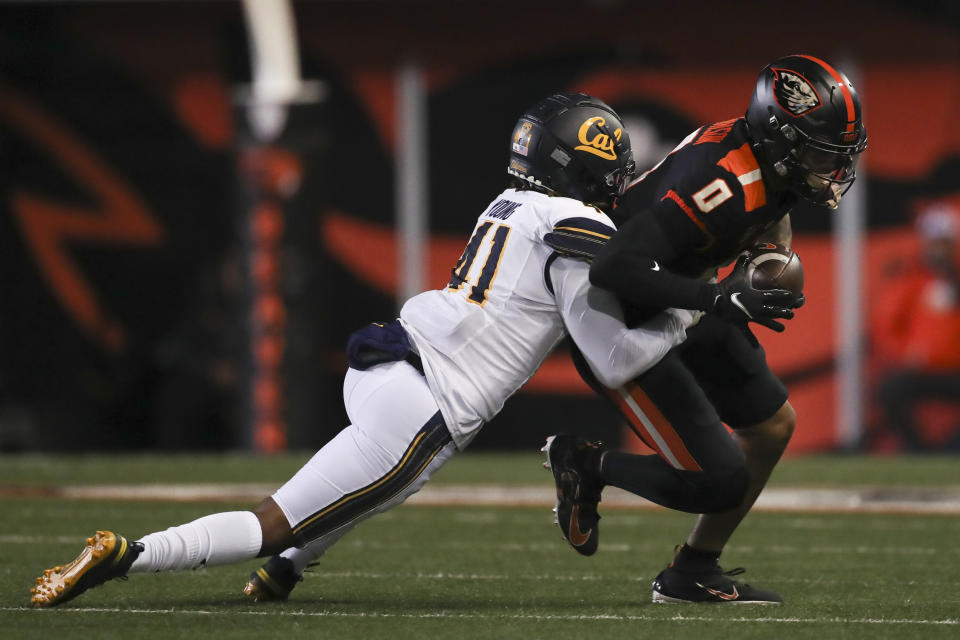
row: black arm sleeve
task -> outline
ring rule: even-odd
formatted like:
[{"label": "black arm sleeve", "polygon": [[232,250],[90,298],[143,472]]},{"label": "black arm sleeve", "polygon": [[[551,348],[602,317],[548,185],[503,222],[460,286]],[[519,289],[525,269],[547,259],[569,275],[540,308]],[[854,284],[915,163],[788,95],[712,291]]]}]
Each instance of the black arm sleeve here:
[{"label": "black arm sleeve", "polygon": [[[621,299],[639,305],[664,308],[671,307],[708,311],[712,310],[719,291],[718,285],[679,275],[666,269],[663,265],[672,263],[682,252],[690,250],[703,237],[696,227],[669,229],[673,234],[668,234],[660,222],[656,211],[646,211],[634,215],[623,225],[597,254],[590,271],[590,281],[594,285],[611,291]],[[658,204],[658,208],[673,207],[672,202]],[[666,215],[676,215],[672,210]],[[684,212],[677,211],[682,217]]]}]

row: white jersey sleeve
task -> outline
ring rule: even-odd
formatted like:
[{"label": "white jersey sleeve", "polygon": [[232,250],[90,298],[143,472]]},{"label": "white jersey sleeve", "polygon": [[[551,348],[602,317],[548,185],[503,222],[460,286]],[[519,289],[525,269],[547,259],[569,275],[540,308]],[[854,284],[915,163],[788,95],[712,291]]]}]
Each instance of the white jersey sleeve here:
[{"label": "white jersey sleeve", "polygon": [[686,329],[699,318],[700,313],[686,310],[670,309],[654,316],[638,327],[629,328],[625,325],[622,307],[611,292],[589,285],[588,267],[583,261],[561,258],[551,264],[550,275],[559,309],[571,338],[575,343],[599,381],[607,387],[616,388],[646,371],[662,359],[670,349],[680,344],[686,337]]}]

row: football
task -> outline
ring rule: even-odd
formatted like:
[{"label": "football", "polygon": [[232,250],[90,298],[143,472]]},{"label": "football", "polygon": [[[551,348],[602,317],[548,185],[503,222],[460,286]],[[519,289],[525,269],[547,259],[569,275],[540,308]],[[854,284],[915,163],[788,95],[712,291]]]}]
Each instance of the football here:
[{"label": "football", "polygon": [[759,243],[746,252],[747,258],[746,275],[749,283],[756,289],[785,289],[798,296],[803,293],[804,281],[803,268],[798,254],[783,246],[771,243]]}]

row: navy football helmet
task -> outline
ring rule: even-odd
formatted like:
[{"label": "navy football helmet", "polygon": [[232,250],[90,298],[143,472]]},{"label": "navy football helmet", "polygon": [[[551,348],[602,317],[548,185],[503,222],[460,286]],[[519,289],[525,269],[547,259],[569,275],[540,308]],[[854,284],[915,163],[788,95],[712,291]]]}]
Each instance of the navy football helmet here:
[{"label": "navy football helmet", "polygon": [[867,147],[867,136],[862,117],[860,98],[845,75],[823,60],[805,55],[791,55],[772,62],[761,71],[746,116],[750,132],[758,156],[791,191],[817,204],[835,208],[841,197],[855,180],[858,157]]},{"label": "navy football helmet", "polygon": [[524,113],[516,124],[511,141],[510,155],[507,172],[537,190],[577,199],[609,211],[618,196],[624,191],[634,173],[635,165],[628,135],[621,119],[613,109],[599,99],[581,93],[559,93],[542,100]]}]

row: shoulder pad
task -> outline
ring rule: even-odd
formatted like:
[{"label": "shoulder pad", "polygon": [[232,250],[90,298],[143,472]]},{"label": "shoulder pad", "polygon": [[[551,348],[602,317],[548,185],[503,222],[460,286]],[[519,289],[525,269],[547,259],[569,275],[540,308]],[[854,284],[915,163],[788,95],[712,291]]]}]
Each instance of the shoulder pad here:
[{"label": "shoulder pad", "polygon": [[597,220],[583,217],[562,219],[554,226],[552,231],[543,236],[546,244],[561,254],[592,259],[605,244],[615,232],[614,228]]}]

